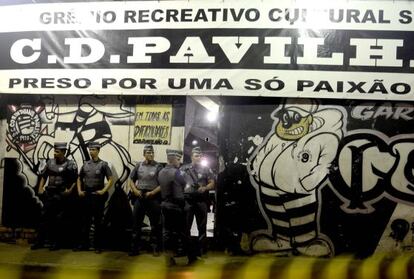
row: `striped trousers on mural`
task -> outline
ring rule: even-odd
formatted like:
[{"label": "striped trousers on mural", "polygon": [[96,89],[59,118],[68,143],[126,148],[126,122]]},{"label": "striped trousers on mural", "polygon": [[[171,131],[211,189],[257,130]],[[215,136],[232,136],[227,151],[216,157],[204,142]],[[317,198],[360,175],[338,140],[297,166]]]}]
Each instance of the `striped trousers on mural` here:
[{"label": "striped trousers on mural", "polygon": [[316,224],[318,204],[316,198],[316,191],[307,194],[289,193],[285,193],[272,188],[261,185],[260,190],[260,196],[263,207],[272,225],[274,237],[290,241],[292,246],[294,247],[306,245],[317,237],[317,224]]}]

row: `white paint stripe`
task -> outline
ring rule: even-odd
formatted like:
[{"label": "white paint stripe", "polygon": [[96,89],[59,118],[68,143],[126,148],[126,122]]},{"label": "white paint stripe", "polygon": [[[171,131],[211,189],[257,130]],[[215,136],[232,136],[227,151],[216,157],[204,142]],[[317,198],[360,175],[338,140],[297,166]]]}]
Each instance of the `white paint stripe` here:
[{"label": "white paint stripe", "polygon": [[298,226],[310,223],[316,221],[316,213],[314,213],[304,216],[293,218],[290,220],[290,224],[293,226]]},{"label": "white paint stripe", "polygon": [[290,226],[291,225],[287,222],[280,220],[272,218],[272,220],[273,224],[281,227],[289,228]]},{"label": "white paint stripe", "polygon": [[273,212],[286,213],[286,211],[283,206],[279,205],[275,205],[265,204],[266,208]]},{"label": "white paint stripe", "polygon": [[265,195],[273,197],[279,197],[279,196],[278,192],[274,189],[269,188],[265,187],[261,187],[261,192]]},{"label": "white paint stripe", "polygon": [[286,209],[300,208],[300,207],[316,202],[316,195],[314,194],[307,196],[297,199],[287,202],[284,205]]},{"label": "white paint stripe", "polygon": [[317,232],[313,231],[312,232],[297,236],[293,237],[294,241],[299,242],[297,243],[302,243],[310,240],[316,237],[316,233]]}]

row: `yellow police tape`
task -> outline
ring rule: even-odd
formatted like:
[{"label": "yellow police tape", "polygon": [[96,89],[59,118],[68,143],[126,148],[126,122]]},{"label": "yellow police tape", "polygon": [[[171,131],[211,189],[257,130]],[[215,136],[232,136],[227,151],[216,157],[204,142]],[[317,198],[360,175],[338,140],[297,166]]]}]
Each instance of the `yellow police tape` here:
[{"label": "yellow police tape", "polygon": [[312,268],[317,259],[318,258],[308,258],[298,257],[291,261],[285,269],[283,269],[282,274],[279,278],[290,279],[298,279],[296,278],[305,279],[310,279],[312,275]]},{"label": "yellow police tape", "polygon": [[44,278],[53,279],[98,279],[100,278],[100,274],[99,270],[87,269],[79,269],[67,268],[63,268],[61,269],[55,270],[48,273]]},{"label": "yellow police tape", "polygon": [[277,260],[273,257],[271,257],[255,256],[255,257],[250,258],[244,266],[243,264],[243,266],[239,272],[239,276],[235,277],[241,279],[264,278],[269,278],[270,270],[272,264]]},{"label": "yellow police tape", "polygon": [[167,270],[167,264],[168,260],[167,257],[154,257],[148,254],[144,254],[137,257],[134,257],[129,266],[125,267],[125,272],[121,275],[120,279],[153,279],[166,278]]},{"label": "yellow police tape", "polygon": [[362,261],[356,273],[355,279],[372,279],[381,278],[380,272],[381,266],[381,265],[384,261],[389,255],[380,253],[382,254],[376,254]]},{"label": "yellow police tape", "polygon": [[220,255],[216,255],[213,259],[206,263],[207,262],[202,262],[202,261],[196,264],[192,270],[193,274],[192,278],[203,279],[213,279],[222,278],[224,267],[227,262],[227,257]]},{"label": "yellow police tape", "polygon": [[18,279],[22,278],[20,277],[22,272],[20,268],[16,266],[4,265],[0,265],[0,278],[9,279]]},{"label": "yellow police tape", "polygon": [[338,256],[340,257],[333,258],[329,260],[329,261],[323,269],[320,274],[320,278],[323,279],[347,279],[349,274],[349,267],[352,261],[353,261],[353,257],[351,256]]},{"label": "yellow police tape", "polygon": [[400,255],[392,261],[387,270],[386,274],[388,279],[407,279],[409,278],[408,273],[410,260],[413,258],[413,254],[402,254],[404,255]]},{"label": "yellow police tape", "polygon": [[[356,279],[409,279],[414,266],[414,254],[393,255],[389,254],[376,254],[364,260],[359,260],[349,256],[340,256],[329,259],[322,259],[306,257],[277,257],[273,255],[258,255],[250,257],[229,257],[222,255],[210,255],[206,258],[202,259],[194,265],[174,267],[168,266],[169,258],[165,256],[156,257],[146,254],[133,258],[129,257],[125,259],[125,253],[115,252],[109,256],[101,255],[95,255],[89,252],[75,253],[63,251],[55,254],[54,262],[49,262],[48,268],[37,268],[35,264],[33,269],[13,264],[0,264],[0,279],[40,278],[53,279],[100,279],[104,278],[117,279],[161,279],[165,278],[206,279],[234,278],[241,279],[261,278],[284,279],[345,279],[349,278]],[[115,263],[118,259],[123,264]]]}]

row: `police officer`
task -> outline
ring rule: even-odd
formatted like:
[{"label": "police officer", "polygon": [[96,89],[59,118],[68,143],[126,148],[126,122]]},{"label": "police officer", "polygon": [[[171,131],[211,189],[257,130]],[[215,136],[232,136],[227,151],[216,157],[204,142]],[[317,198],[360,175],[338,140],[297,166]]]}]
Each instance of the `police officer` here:
[{"label": "police officer", "polygon": [[62,237],[63,233],[62,228],[64,228],[63,220],[63,216],[68,206],[67,201],[69,196],[75,187],[77,176],[77,166],[75,162],[66,158],[65,155],[67,148],[67,144],[64,142],[56,142],[54,145],[54,158],[48,160],[44,168],[41,172],[41,177],[38,192],[38,194],[43,203],[41,218],[41,221],[38,228],[36,241],[31,247],[31,249],[38,249],[43,247],[47,237],[50,243],[50,250],[58,250],[63,243]]},{"label": "police officer", "polygon": [[182,166],[181,169],[184,172],[187,183],[184,191],[186,203],[185,209],[188,235],[191,235],[191,227],[195,216],[198,230],[198,239],[196,247],[196,251],[193,251],[197,256],[201,256],[206,248],[206,234],[207,216],[209,201],[209,191],[214,189],[215,185],[214,179],[214,175],[211,169],[201,164],[202,152],[200,147],[193,147],[191,157],[192,163]]},{"label": "police officer", "polygon": [[175,256],[181,256],[185,255],[187,251],[186,227],[184,211],[185,202],[184,197],[184,188],[186,183],[182,173],[179,169],[180,164],[180,160],[182,156],[182,151],[177,150],[167,149],[167,165],[159,172],[158,179],[160,183],[162,199],[161,206],[164,230],[163,238],[165,250]]},{"label": "police officer", "polygon": [[[78,194],[83,201],[84,206],[81,218],[83,219],[81,231],[81,242],[78,248],[79,250],[87,249],[89,245],[89,232],[93,220],[94,229],[93,245],[96,253],[100,253],[103,245],[103,216],[105,204],[108,197],[108,191],[113,183],[113,179],[112,172],[107,162],[100,159],[99,154],[101,146],[98,142],[90,142],[88,145],[91,160],[85,162],[80,171],[77,183]],[[107,179],[107,183],[105,185],[105,178]]]},{"label": "police officer", "polygon": [[145,215],[147,215],[150,221],[154,255],[158,255],[162,246],[162,238],[161,213],[160,202],[161,204],[160,188],[158,180],[158,174],[162,167],[161,165],[154,160],[154,149],[152,145],[149,144],[144,146],[143,154],[144,156],[144,160],[137,163],[130,175],[129,184],[131,195],[131,202],[133,205],[133,222],[131,246],[129,253],[130,257],[139,254],[139,249],[141,238],[142,225]]}]

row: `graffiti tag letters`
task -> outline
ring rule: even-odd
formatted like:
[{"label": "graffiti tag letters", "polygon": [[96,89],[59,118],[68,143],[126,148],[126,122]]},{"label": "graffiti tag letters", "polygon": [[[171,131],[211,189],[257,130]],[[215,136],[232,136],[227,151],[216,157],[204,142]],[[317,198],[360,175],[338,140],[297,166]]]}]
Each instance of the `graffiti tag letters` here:
[{"label": "graffiti tag letters", "polygon": [[385,140],[386,136],[370,133],[359,133],[346,136],[340,145],[338,155],[334,163],[334,171],[330,177],[332,184],[331,186],[344,203],[342,208],[345,212],[352,213],[370,213],[375,210],[372,205],[376,202],[385,197],[397,202],[402,202],[414,204],[414,139],[406,137],[408,136]]}]

